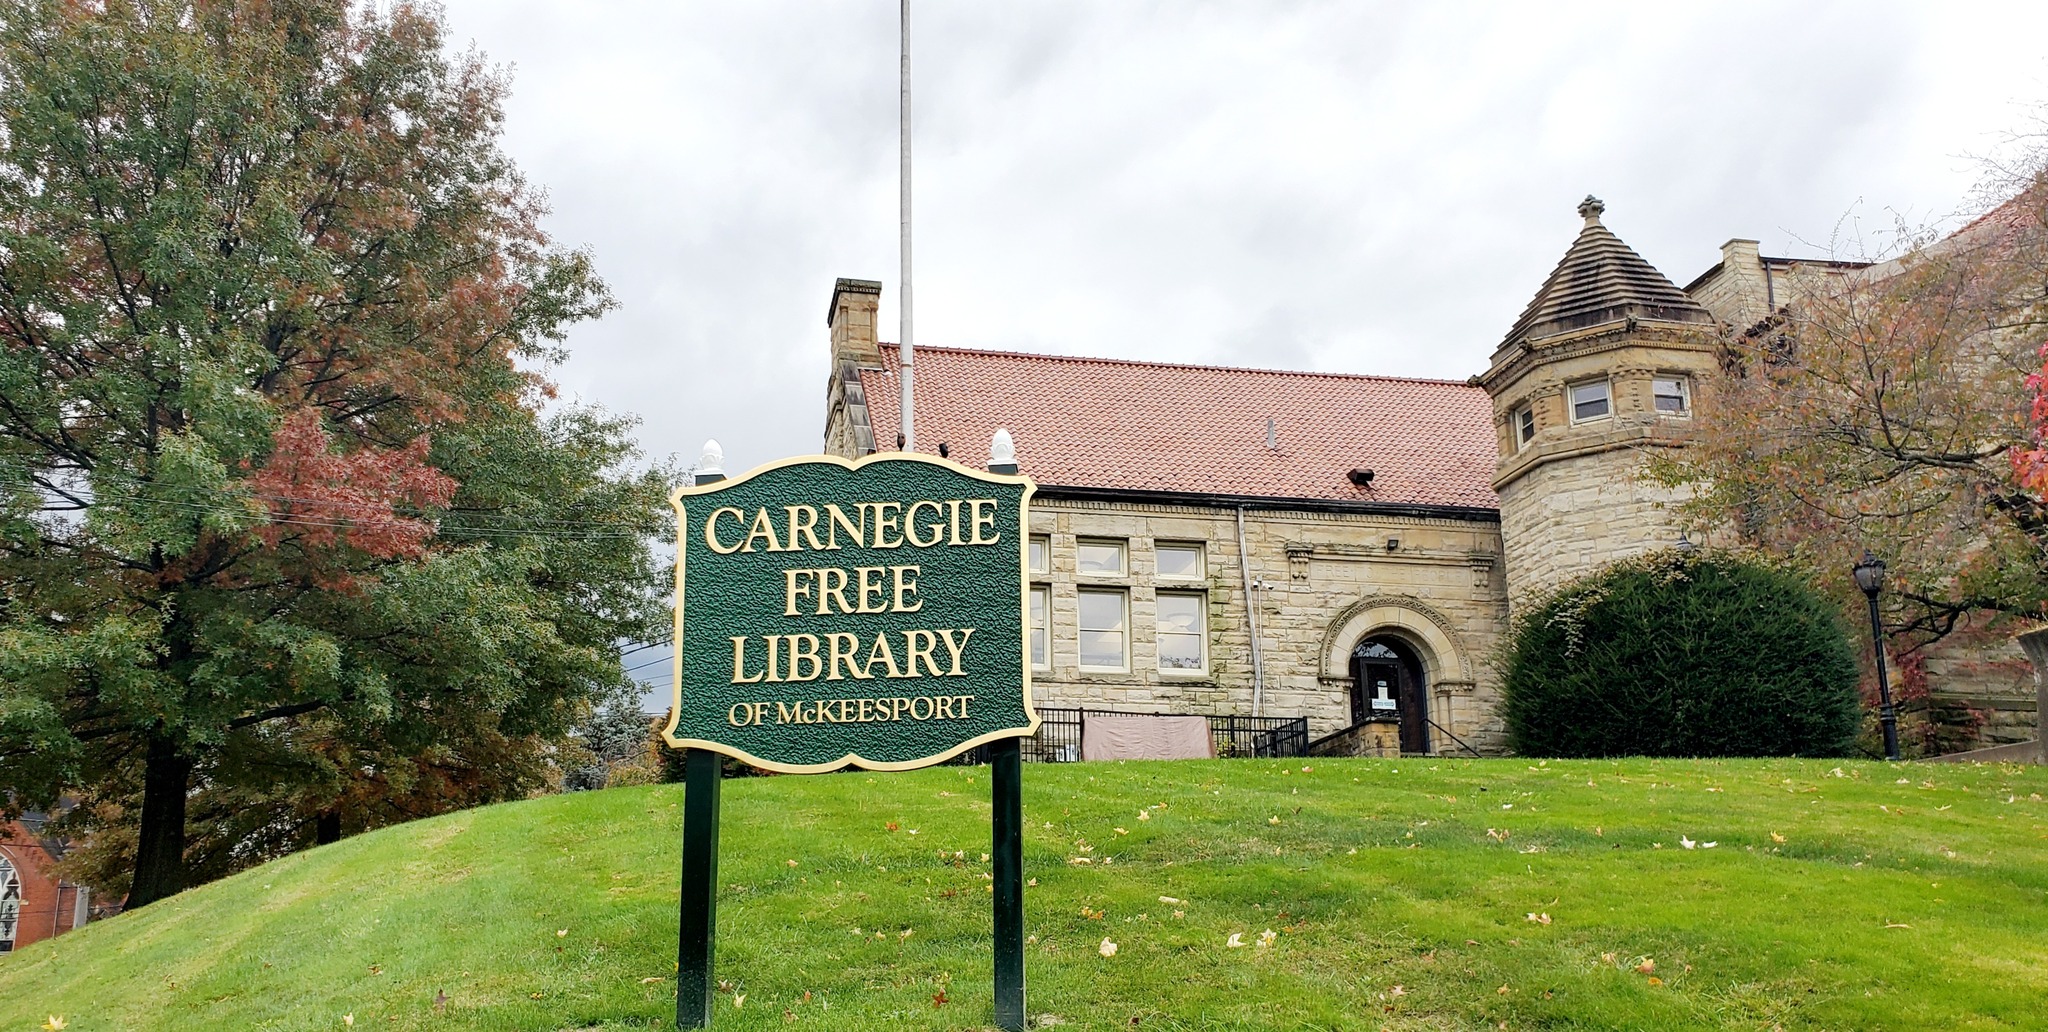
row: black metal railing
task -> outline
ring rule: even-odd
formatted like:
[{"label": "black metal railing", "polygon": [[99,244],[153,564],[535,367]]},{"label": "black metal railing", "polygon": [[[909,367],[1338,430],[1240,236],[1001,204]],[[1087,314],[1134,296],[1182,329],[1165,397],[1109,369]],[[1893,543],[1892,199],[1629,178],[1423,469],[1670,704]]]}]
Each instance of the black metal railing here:
[{"label": "black metal railing", "polygon": [[[1308,723],[1306,717],[1253,717],[1229,715],[1205,715],[1219,758],[1273,758],[1306,756],[1309,742]],[[1083,721],[1088,714],[1144,716],[1163,715],[1130,711],[1039,707],[1041,724],[1036,735],[1022,741],[1022,755],[1029,762],[1071,762],[1079,760]]]}]

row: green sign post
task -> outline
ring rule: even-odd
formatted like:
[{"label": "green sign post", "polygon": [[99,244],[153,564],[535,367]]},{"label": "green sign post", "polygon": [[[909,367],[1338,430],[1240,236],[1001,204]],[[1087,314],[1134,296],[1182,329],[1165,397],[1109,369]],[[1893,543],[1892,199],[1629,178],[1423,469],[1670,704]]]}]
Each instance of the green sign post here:
[{"label": "green sign post", "polygon": [[1028,657],[1026,550],[1031,482],[1022,476],[977,471],[940,458],[898,452],[850,462],[827,455],[784,460],[731,480],[713,480],[675,490],[671,500],[678,516],[675,693],[666,740],[687,751],[678,1027],[708,1026],[711,1004],[718,798],[722,755],[780,773],[815,773],[851,767],[900,771],[934,764],[974,747],[988,745],[993,783],[997,1025],[1023,1028],[1020,738],[1036,731]]}]

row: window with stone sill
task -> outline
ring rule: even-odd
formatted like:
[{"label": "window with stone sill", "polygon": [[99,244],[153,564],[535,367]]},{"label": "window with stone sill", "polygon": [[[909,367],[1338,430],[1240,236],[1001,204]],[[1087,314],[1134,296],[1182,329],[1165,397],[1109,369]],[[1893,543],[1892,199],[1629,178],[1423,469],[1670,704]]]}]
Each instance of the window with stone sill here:
[{"label": "window with stone sill", "polygon": [[1028,540],[1028,569],[1031,574],[1042,575],[1049,574],[1049,561],[1050,543],[1048,535],[1031,535]]},{"label": "window with stone sill", "polygon": [[1524,404],[1512,413],[1511,420],[1517,450],[1527,447],[1533,440],[1535,433],[1535,424],[1533,406]]},{"label": "window with stone sill", "polygon": [[1124,541],[1096,539],[1083,539],[1077,542],[1076,550],[1077,572],[1082,574],[1122,576],[1126,569],[1126,545]]},{"label": "window with stone sill", "polygon": [[1609,417],[1612,410],[1610,383],[1604,379],[1575,385],[1568,389],[1572,422],[1576,423]]},{"label": "window with stone sill", "polygon": [[1156,576],[1161,579],[1199,581],[1206,577],[1204,546],[1200,543],[1162,543],[1155,545],[1156,561]]},{"label": "window with stone sill", "polygon": [[1034,585],[1030,590],[1030,610],[1029,635],[1030,661],[1033,668],[1042,670],[1049,668],[1049,605],[1050,587],[1045,585]]},{"label": "window with stone sill", "polygon": [[1079,666],[1084,671],[1124,672],[1128,669],[1128,595],[1121,589],[1083,588],[1078,593],[1078,636]]},{"label": "window with stone sill", "polygon": [[1161,592],[1156,595],[1156,645],[1159,670],[1164,673],[1179,674],[1200,674],[1206,670],[1206,596],[1199,592]]},{"label": "window with stone sill", "polygon": [[1652,379],[1653,408],[1661,416],[1686,416],[1690,414],[1690,402],[1689,379],[1684,377],[1658,377]]}]

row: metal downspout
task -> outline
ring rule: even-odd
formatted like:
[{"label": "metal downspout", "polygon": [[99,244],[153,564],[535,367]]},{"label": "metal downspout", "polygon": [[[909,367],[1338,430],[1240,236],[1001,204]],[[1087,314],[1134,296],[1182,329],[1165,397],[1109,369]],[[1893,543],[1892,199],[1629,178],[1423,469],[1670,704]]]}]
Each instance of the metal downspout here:
[{"label": "metal downspout", "polygon": [[1251,658],[1253,670],[1253,717],[1263,716],[1262,655],[1259,626],[1253,584],[1250,572],[1244,518],[1245,508],[1241,505],[1236,508],[1236,524],[1241,574],[1244,586],[1247,621],[1251,644]]}]

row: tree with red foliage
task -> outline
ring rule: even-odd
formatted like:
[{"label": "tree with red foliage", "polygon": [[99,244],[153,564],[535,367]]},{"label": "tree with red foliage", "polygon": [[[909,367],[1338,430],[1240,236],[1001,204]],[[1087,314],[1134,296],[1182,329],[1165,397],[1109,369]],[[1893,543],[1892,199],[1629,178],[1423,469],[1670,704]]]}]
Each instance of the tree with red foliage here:
[{"label": "tree with red foliage", "polygon": [[662,528],[662,476],[630,470],[629,424],[586,409],[543,410],[565,327],[611,305],[585,254],[553,247],[537,224],[544,208],[499,147],[505,79],[474,53],[450,58],[439,14],[401,3],[386,15],[336,0],[9,0],[0,9],[0,796],[10,807],[81,795],[78,821],[100,825],[104,866],[133,868],[128,905],[144,905],[203,877],[354,828],[530,791],[548,777],[546,751],[595,700],[627,686],[613,643],[660,627],[659,572],[648,542]]},{"label": "tree with red foliage", "polygon": [[[1915,654],[1935,644],[1992,645],[2048,611],[2048,466],[2043,450],[2042,343],[2048,336],[2048,150],[2039,150],[1986,185],[2001,202],[1960,231],[1941,237],[1920,233],[1901,257],[1844,275],[1795,274],[1778,290],[1781,307],[1753,326],[1733,327],[1723,342],[1723,374],[1703,392],[1693,446],[1658,464],[1663,479],[1695,488],[1692,514],[1699,524],[1730,528],[1746,543],[1804,560],[1855,613],[1865,601],[1849,582],[1850,564],[1867,548],[1889,563],[1883,621],[1904,672],[1923,670]],[[1927,741],[1965,738],[1976,715],[1960,712],[1949,730],[1926,728]]]}]

